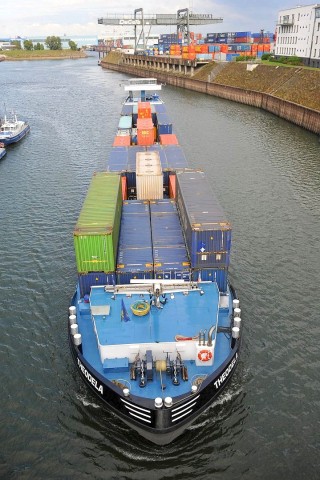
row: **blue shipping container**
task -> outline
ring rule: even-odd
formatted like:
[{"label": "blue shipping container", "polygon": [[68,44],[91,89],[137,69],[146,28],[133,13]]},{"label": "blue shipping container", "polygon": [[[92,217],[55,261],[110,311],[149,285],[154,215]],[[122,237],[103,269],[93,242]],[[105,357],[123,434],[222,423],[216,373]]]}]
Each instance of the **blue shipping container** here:
[{"label": "blue shipping container", "polygon": [[235,36],[236,38],[239,37],[247,37],[251,36],[251,32],[250,31],[248,32],[235,32]]},{"label": "blue shipping container", "polygon": [[227,268],[219,269],[214,269],[204,268],[202,269],[192,269],[192,281],[209,281],[216,282],[218,286],[220,292],[227,292],[227,286],[228,270]]},{"label": "blue shipping container", "polygon": [[185,236],[191,260],[191,264],[193,268],[206,267],[223,267],[229,265],[231,244],[231,226],[226,217],[219,203],[215,197],[212,190],[206,180],[205,173],[196,171],[191,171],[187,172],[177,172],[176,178],[177,192],[177,203],[181,222]]},{"label": "blue shipping container", "polygon": [[184,168],[188,168],[188,163],[183,150],[181,146],[177,145],[167,145],[163,147],[167,160],[167,164],[169,169]]},{"label": "blue shipping container", "polygon": [[158,134],[158,135],[165,134],[173,134],[172,123],[169,117],[166,113],[157,113]]},{"label": "blue shipping container", "polygon": [[177,207],[176,206],[176,202],[173,200],[162,199],[164,200],[151,200],[150,203],[150,210],[152,216],[152,214],[161,213],[173,213],[177,215],[178,215]]},{"label": "blue shipping container", "polygon": [[152,230],[153,246],[154,248],[161,247],[169,247],[173,246],[185,248],[185,243],[181,229],[181,226],[179,221],[178,214],[170,213],[164,213],[160,214],[152,214],[151,217]]},{"label": "blue shipping container", "polygon": [[149,217],[149,203],[148,201],[138,200],[127,200],[123,201],[122,211],[122,215],[130,215],[141,214]]},{"label": "blue shipping container", "polygon": [[125,170],[127,169],[128,157],[128,147],[113,147],[110,152],[109,158],[108,161],[108,170],[112,172],[113,171],[118,171]]},{"label": "blue shipping container", "polygon": [[[124,259],[120,258],[124,251],[131,248],[141,249],[142,248],[151,249],[152,245],[149,204],[147,202],[127,201],[123,204],[121,220],[118,253],[118,263],[124,263]],[[150,260],[146,260],[145,263],[150,263]]]},{"label": "blue shipping container", "polygon": [[153,271],[153,260],[152,249],[151,247],[135,248],[121,248],[120,246],[119,250],[117,262],[117,273],[130,272]]},{"label": "blue shipping container", "polygon": [[190,264],[184,239],[181,228],[178,212],[174,201],[169,200],[150,201],[151,224],[152,228],[153,251],[155,278],[178,279],[190,279]]},{"label": "blue shipping container", "polygon": [[127,116],[132,115],[133,111],[133,105],[125,104],[122,106],[121,115],[125,115]]},{"label": "blue shipping container", "polygon": [[117,270],[116,274],[117,284],[130,284],[130,280],[133,279],[153,279],[154,273],[153,275],[153,270],[135,271],[125,271]]},{"label": "blue shipping container", "polygon": [[179,276],[178,278],[185,278],[189,277],[190,273],[190,264],[185,247],[175,247],[154,247],[153,251],[154,259],[154,272],[155,278],[177,278],[177,273]]},{"label": "blue shipping container", "polygon": [[129,283],[131,278],[152,278],[153,274],[153,260],[152,245],[151,230],[149,206],[149,202],[135,201],[124,201],[123,205],[121,221],[116,273],[118,283],[124,284]]},{"label": "blue shipping container", "polygon": [[114,272],[107,273],[103,272],[91,272],[87,274],[79,274],[78,277],[79,286],[80,290],[80,295],[82,299],[84,295],[89,295],[91,287],[93,286],[110,285],[114,285],[116,282],[116,277]]},{"label": "blue shipping container", "polygon": [[220,47],[218,46],[213,45],[209,45],[208,50],[209,53],[217,52],[220,51]]},{"label": "blue shipping container", "polygon": [[171,269],[165,270],[161,270],[160,268],[155,271],[154,277],[155,279],[174,280],[190,281],[191,279],[191,271],[190,269],[182,270],[183,271],[175,270],[169,270]]}]

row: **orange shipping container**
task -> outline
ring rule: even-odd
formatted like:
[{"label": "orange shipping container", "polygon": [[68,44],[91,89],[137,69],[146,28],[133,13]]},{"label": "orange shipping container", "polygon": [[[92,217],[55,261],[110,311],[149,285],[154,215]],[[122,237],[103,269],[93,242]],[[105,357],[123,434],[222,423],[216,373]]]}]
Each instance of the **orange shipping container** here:
[{"label": "orange shipping container", "polygon": [[137,144],[143,146],[150,146],[154,144],[154,129],[153,127],[150,129],[138,129],[137,132]]},{"label": "orange shipping container", "polygon": [[138,102],[138,118],[142,118],[143,119],[147,118],[147,119],[151,118],[151,107],[150,102]]},{"label": "orange shipping container", "polygon": [[175,134],[163,134],[159,136],[161,146],[162,145],[177,145],[179,144],[177,138]]},{"label": "orange shipping container", "polygon": [[114,147],[119,146],[130,146],[131,142],[131,138],[130,135],[118,135],[116,136],[115,136],[113,144]]},{"label": "orange shipping container", "polygon": [[153,127],[153,123],[151,118],[138,118],[137,121],[137,129],[152,129]]},{"label": "orange shipping container", "polygon": [[175,198],[176,196],[176,175],[174,174],[170,174],[169,177],[169,197],[171,198]]},{"label": "orange shipping container", "polygon": [[196,53],[182,53],[182,59],[189,60],[194,60],[196,57]]},{"label": "orange shipping container", "polygon": [[121,177],[122,187],[122,200],[127,200],[127,178],[124,176]]},{"label": "orange shipping container", "polygon": [[155,135],[154,130],[154,126],[151,118],[138,118],[137,121],[137,144],[140,145],[145,146],[149,146],[153,144],[154,142]]}]

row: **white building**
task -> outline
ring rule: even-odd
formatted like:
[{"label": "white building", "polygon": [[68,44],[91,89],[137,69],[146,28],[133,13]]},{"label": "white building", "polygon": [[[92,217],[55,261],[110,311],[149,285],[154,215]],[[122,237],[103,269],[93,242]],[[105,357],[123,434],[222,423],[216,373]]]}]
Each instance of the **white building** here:
[{"label": "white building", "polygon": [[294,8],[279,11],[277,26],[277,34],[274,53],[276,57],[285,56],[289,57],[294,56],[300,57],[303,61],[305,65],[320,68],[320,4],[314,4],[310,5],[293,7]]}]

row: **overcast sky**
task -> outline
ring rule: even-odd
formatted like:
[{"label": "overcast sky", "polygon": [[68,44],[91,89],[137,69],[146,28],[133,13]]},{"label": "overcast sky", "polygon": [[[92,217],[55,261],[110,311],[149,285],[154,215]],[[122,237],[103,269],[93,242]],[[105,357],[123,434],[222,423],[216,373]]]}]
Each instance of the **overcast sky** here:
[{"label": "overcast sky", "polygon": [[[293,0],[188,0],[177,2],[160,2],[156,0],[142,0],[134,2],[115,0],[14,0],[13,2],[2,0],[0,7],[0,38],[19,36],[23,37],[56,35],[61,36],[87,35],[102,36],[111,33],[115,29],[97,24],[97,18],[112,14],[133,14],[135,8],[144,8],[144,14],[170,13],[175,14],[178,9],[188,8],[195,13],[208,14],[223,18],[223,23],[202,27],[192,27],[192,31],[205,33],[210,32],[243,31],[257,32],[261,29],[274,32],[279,10],[293,7],[297,5]],[[163,27],[163,33],[175,31],[173,27]],[[161,33],[160,31],[153,29],[150,33]],[[307,2],[302,4],[310,4],[313,2]]]}]

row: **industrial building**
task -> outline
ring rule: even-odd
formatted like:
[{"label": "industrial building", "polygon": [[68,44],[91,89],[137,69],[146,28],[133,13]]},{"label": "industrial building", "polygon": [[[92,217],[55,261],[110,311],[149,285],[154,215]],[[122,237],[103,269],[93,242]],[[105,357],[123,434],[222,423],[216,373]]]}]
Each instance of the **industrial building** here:
[{"label": "industrial building", "polygon": [[314,4],[310,5],[293,7],[294,8],[279,11],[276,34],[275,57],[289,57],[296,56],[302,59],[303,63],[307,66],[316,67],[320,68],[320,4]]}]

